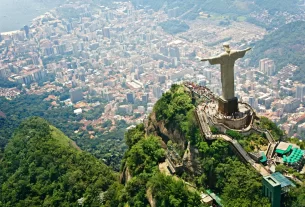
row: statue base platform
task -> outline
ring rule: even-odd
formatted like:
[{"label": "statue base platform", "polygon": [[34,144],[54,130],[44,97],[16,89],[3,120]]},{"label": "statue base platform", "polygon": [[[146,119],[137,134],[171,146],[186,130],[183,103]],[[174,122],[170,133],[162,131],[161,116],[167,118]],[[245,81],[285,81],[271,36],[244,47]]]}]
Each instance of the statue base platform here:
[{"label": "statue base platform", "polygon": [[236,112],[238,112],[238,101],[237,97],[231,98],[233,99],[226,100],[221,97],[218,100],[218,111],[222,114],[227,115],[225,116],[230,116]]}]

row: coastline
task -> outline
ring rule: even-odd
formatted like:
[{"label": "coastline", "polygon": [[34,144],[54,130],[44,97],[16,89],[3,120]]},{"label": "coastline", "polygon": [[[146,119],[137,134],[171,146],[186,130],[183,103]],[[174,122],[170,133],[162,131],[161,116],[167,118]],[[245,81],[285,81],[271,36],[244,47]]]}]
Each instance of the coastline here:
[{"label": "coastline", "polygon": [[14,30],[12,31],[4,32],[0,32],[0,35],[4,36],[8,36],[12,35],[21,31],[22,30]]},{"label": "coastline", "polygon": [[57,1],[50,2],[48,3],[37,0],[25,0],[21,1],[17,0],[1,0],[0,15],[2,17],[0,21],[0,34],[8,35],[13,34],[21,29],[24,25],[28,25],[37,17],[42,15],[60,5]]}]

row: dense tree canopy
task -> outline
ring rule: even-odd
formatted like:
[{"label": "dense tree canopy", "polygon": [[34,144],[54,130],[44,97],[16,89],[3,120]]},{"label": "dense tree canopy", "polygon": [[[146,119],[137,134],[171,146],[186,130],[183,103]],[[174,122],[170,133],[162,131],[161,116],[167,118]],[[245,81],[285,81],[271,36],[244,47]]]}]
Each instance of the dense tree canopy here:
[{"label": "dense tree canopy", "polygon": [[[167,123],[168,128],[179,128],[184,137],[190,140],[192,145],[198,149],[199,155],[197,159],[201,164],[201,168],[196,169],[195,179],[189,175],[184,176],[191,182],[194,182],[199,189],[204,190],[209,188],[218,194],[223,200],[224,206],[270,206],[269,200],[263,198],[262,191],[261,177],[255,170],[238,160],[234,153],[229,146],[229,143],[221,139],[207,143],[200,134],[199,128],[196,122],[194,114],[194,106],[192,105],[190,95],[182,86],[174,85],[169,92],[165,93],[156,104],[154,109],[157,120]],[[257,134],[252,134],[249,136],[244,136],[234,131],[228,129],[227,134],[240,142],[251,151],[268,142],[266,138]],[[267,119],[263,119],[261,128],[273,130],[277,135],[281,132]],[[212,129],[215,134],[219,133],[216,129]]]},{"label": "dense tree canopy", "polygon": [[262,187],[261,178],[250,168],[237,160],[229,159],[225,163],[221,163],[217,166],[216,170],[217,182],[217,187],[223,189],[222,197],[224,205],[227,206],[241,207],[248,206],[254,206],[271,207],[267,198],[262,198],[261,191]]},{"label": "dense tree canopy", "polygon": [[144,172],[147,173],[152,173],[155,167],[157,167],[159,162],[163,159],[164,161],[165,151],[161,148],[160,139],[154,136],[150,136],[145,139],[142,138],[141,140],[131,147],[131,148],[127,153],[127,159],[126,164],[130,171],[131,171],[132,175],[137,175]]},{"label": "dense tree canopy", "polygon": [[[64,106],[56,108],[51,108],[51,101],[44,100],[51,94],[59,97],[63,97],[64,100],[69,97],[67,88],[63,93],[56,92],[48,93],[41,95],[23,95],[12,100],[7,100],[1,97],[0,98],[0,111],[4,112],[7,118],[0,117],[0,156],[1,158],[1,153],[11,137],[14,131],[24,119],[33,116],[38,116],[43,118],[62,131],[69,137],[74,140],[81,149],[89,152],[101,160],[103,159],[106,163],[119,172],[120,162],[126,149],[126,146],[124,142],[124,135],[127,124],[123,121],[116,123],[117,129],[107,134],[103,134],[100,132],[95,132],[95,139],[91,139],[87,131],[79,130],[83,125],[78,122],[84,118],[90,120],[99,117],[102,113],[104,109],[102,105],[80,115],[75,115],[73,107],[66,107]],[[88,128],[92,130],[92,126]],[[75,133],[78,129],[79,133]]]},{"label": "dense tree canopy", "polygon": [[114,184],[110,187],[105,196],[105,206],[123,206],[127,203],[129,206],[142,207],[149,206],[149,196],[156,200],[158,206],[165,207],[200,206],[200,198],[198,193],[189,191],[186,185],[181,181],[177,181],[171,177],[160,173],[158,167],[159,162],[164,162],[165,156],[165,152],[163,148],[161,148],[161,139],[158,137],[150,135],[146,136],[144,132],[144,127],[142,123],[126,133],[125,140],[129,148],[124,157],[122,169],[127,169],[133,177],[126,183],[125,187],[118,184]]},{"label": "dense tree canopy", "polygon": [[0,88],[8,88],[19,87],[17,88],[21,89],[21,84],[16,82],[9,81],[9,80],[4,78],[0,78]]},{"label": "dense tree canopy", "polygon": [[195,119],[194,112],[195,107],[192,102],[190,95],[185,90],[183,86],[179,85],[173,85],[170,91],[166,92],[157,102],[154,107],[154,113],[155,111],[157,121],[161,121],[165,123],[167,127],[175,128],[179,130],[184,134],[186,138],[194,143],[196,139],[200,139],[200,134],[197,122]]},{"label": "dense tree canopy", "polygon": [[77,200],[84,197],[84,204],[91,206],[99,206],[99,194],[104,191],[115,181],[116,177],[108,167],[89,154],[78,150],[73,144],[73,142],[62,134],[59,130],[51,126],[43,119],[34,117],[26,120],[21,124],[17,131],[5,150],[3,159],[0,163],[0,182],[2,185],[0,191],[0,199],[3,206],[66,206],[77,205]]},{"label": "dense tree canopy", "polygon": [[[25,120],[26,114],[34,114],[46,117],[53,123],[60,125],[66,116],[76,120],[80,117],[71,114],[68,107],[66,112],[56,109],[43,111],[42,109],[50,105],[46,102],[35,108],[30,107],[23,111],[19,108],[25,103],[13,103],[17,107],[18,114],[12,113],[14,106],[1,103],[2,108],[6,108],[8,119],[0,119],[7,126],[17,120],[24,120],[10,141],[0,159],[0,206],[77,206],[79,202],[83,201],[85,206],[123,207],[127,206],[140,207],[150,206],[150,202],[155,201],[157,206],[172,207],[201,206],[199,191],[205,192],[208,188],[216,193],[222,200],[223,206],[267,207],[271,204],[262,194],[261,176],[251,167],[239,161],[227,142],[221,139],[207,142],[201,135],[194,114],[195,107],[187,90],[182,85],[174,85],[156,104],[154,110],[158,122],[163,122],[169,131],[175,129],[179,130],[182,136],[198,151],[194,153],[195,172],[190,172],[186,167],[182,176],[168,176],[160,172],[158,164],[165,161],[165,150],[160,137],[147,133],[143,124],[138,125],[125,133],[126,151],[122,161],[121,177],[124,184],[119,183],[115,174],[105,165],[95,158],[102,158],[106,161],[98,149],[102,148],[103,155],[110,158],[122,152],[116,152],[117,142],[113,142],[117,134],[110,134],[102,138],[102,143],[97,139],[91,141],[86,134],[76,136],[74,131],[80,127],[72,125],[73,129],[67,133],[96,157],[80,150],[75,143],[46,121],[36,117]],[[233,131],[227,131],[227,134],[236,139],[246,148],[255,149],[267,139],[255,133],[245,137]],[[266,118],[261,118],[260,128],[269,130],[278,139],[282,138],[283,134],[276,125]],[[300,195],[290,194],[286,200],[287,206],[303,206],[304,198]],[[26,103],[32,103],[36,101],[30,95],[28,98],[24,97]],[[166,145],[173,148],[178,145],[171,140]],[[287,171],[287,166],[279,166],[278,170]],[[295,189],[297,193],[303,193],[303,187]],[[117,122],[117,125],[126,127],[126,123]],[[251,140],[256,140],[254,146],[249,144]],[[182,155],[185,149],[180,149]],[[5,131],[2,125],[0,130]],[[8,129],[14,131],[14,127]],[[96,132],[96,136],[102,135]],[[294,171],[288,173],[297,174]]]},{"label": "dense tree canopy", "polygon": [[142,124],[137,125],[135,128],[128,130],[125,134],[125,139],[126,145],[130,148],[143,138],[145,133],[144,130],[144,125]]},{"label": "dense tree canopy", "polygon": [[261,117],[260,120],[260,126],[262,129],[266,129],[267,130],[271,133],[275,140],[281,140],[283,138],[284,134],[284,132],[273,122],[267,118],[265,117]]},{"label": "dense tree canopy", "polygon": [[285,207],[287,206],[292,207],[296,207],[305,206],[305,187],[303,186],[302,186],[298,188],[294,188],[289,192],[289,196],[285,204]]},{"label": "dense tree canopy", "polygon": [[150,179],[147,185],[155,197],[157,201],[156,205],[162,207],[177,207],[182,206],[189,207],[198,206],[198,207],[202,206],[199,195],[190,191],[186,186],[186,185],[183,181],[179,180],[174,180],[174,178],[160,173],[157,173]]}]

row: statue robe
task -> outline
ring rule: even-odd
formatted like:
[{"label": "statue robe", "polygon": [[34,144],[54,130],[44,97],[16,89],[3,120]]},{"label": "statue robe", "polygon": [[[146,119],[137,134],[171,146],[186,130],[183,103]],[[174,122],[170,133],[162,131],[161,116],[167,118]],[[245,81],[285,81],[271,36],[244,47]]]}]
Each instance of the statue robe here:
[{"label": "statue robe", "polygon": [[229,52],[231,53],[225,52],[223,53],[218,56],[210,58],[209,57],[209,62],[211,65],[220,64],[221,66],[221,74],[222,92],[222,96],[225,100],[229,100],[235,97],[234,88],[234,64],[237,59],[244,57],[244,56],[246,52],[245,50],[241,51],[233,50]]}]

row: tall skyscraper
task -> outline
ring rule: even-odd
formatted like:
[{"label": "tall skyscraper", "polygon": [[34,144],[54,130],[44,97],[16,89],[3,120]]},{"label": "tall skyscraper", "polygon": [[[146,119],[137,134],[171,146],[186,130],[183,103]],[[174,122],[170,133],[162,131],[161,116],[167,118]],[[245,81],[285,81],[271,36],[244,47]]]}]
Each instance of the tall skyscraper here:
[{"label": "tall skyscraper", "polygon": [[106,19],[109,21],[110,20],[114,20],[114,15],[112,11],[108,11],[106,15]]},{"label": "tall skyscraper", "polygon": [[302,101],[303,101],[304,93],[305,85],[303,84],[297,84],[296,89],[296,98],[301,100]]},{"label": "tall skyscraper", "polygon": [[70,98],[72,103],[75,103],[79,101],[83,100],[83,96],[82,89],[80,88],[73,88],[75,89],[71,89],[70,92]]},{"label": "tall skyscraper", "polygon": [[66,50],[66,45],[64,44],[60,44],[62,45],[56,45],[55,49],[56,47],[56,53],[59,54],[64,54]]},{"label": "tall skyscraper", "polygon": [[72,43],[73,53],[76,54],[79,52],[79,43],[78,42],[74,42]]},{"label": "tall skyscraper", "polygon": [[164,75],[157,75],[158,81],[161,85],[162,84],[165,83],[166,79],[166,76]]},{"label": "tall skyscraper", "polygon": [[110,28],[108,27],[106,27],[102,29],[103,33],[103,36],[110,39]]},{"label": "tall skyscraper", "polygon": [[178,59],[179,58],[175,57],[171,59],[172,67],[177,67],[178,65]]},{"label": "tall skyscraper", "polygon": [[30,26],[26,25],[25,24],[24,29],[26,37],[27,38],[29,38],[29,27]]},{"label": "tall skyscraper", "polygon": [[54,48],[50,47],[46,47],[45,49],[44,47],[44,55],[49,56],[54,54]]},{"label": "tall skyscraper", "polygon": [[32,56],[32,61],[34,65],[39,65],[40,63],[38,55],[37,56],[36,54]]},{"label": "tall skyscraper", "polygon": [[149,95],[150,94],[146,93],[142,95],[142,102],[144,103],[148,103]]},{"label": "tall skyscraper", "polygon": [[68,23],[66,26],[67,32],[70,33],[71,33],[72,29],[73,29],[72,24],[73,23]]},{"label": "tall skyscraper", "polygon": [[164,55],[164,56],[168,56],[168,48],[166,47],[160,47],[160,53]]},{"label": "tall skyscraper", "polygon": [[274,75],[275,71],[275,65],[274,61],[268,58],[264,58],[266,59],[261,59],[259,63],[259,70],[265,74],[271,76],[269,75]]},{"label": "tall skyscraper", "polygon": [[254,108],[256,109],[258,104],[258,103],[255,97],[251,96],[250,95],[248,103]]},{"label": "tall skyscraper", "polygon": [[153,88],[153,94],[155,97],[155,98],[159,99],[162,95],[162,91],[160,86],[156,85],[154,85]]},{"label": "tall skyscraper", "polygon": [[134,104],[134,94],[131,92],[130,92],[126,94],[126,98],[128,103]]}]

